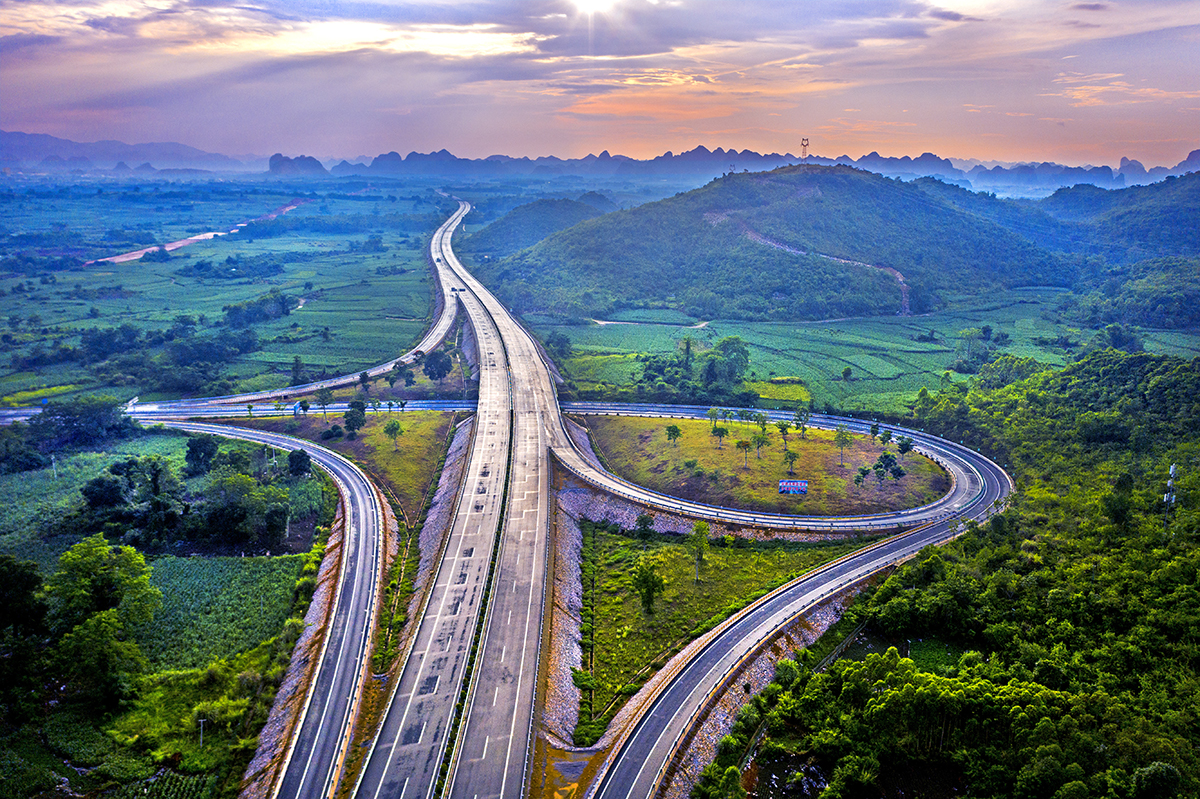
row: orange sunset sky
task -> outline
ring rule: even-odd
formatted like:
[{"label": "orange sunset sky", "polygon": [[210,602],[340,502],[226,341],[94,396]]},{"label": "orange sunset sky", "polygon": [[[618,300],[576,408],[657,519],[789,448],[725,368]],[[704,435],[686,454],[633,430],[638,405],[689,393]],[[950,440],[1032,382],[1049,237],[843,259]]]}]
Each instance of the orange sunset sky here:
[{"label": "orange sunset sky", "polygon": [[803,135],[819,155],[917,155],[928,150],[946,157],[1114,164],[1123,156],[1169,167],[1200,146],[1200,2],[1036,2],[1032,0],[877,0],[812,2],[669,0],[531,0],[527,2],[376,2],[185,0],[0,1],[0,128],[81,140],[174,141],[229,154],[305,153],[325,158],[446,149],[462,157],[512,155],[577,157],[603,150],[641,158],[697,146],[798,153]]}]

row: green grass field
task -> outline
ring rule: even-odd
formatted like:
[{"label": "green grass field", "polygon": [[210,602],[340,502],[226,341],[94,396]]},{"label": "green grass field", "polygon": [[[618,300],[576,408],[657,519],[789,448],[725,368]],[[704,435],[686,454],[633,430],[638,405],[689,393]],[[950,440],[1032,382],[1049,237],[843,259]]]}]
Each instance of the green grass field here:
[{"label": "green grass field", "polygon": [[152,585],[162,591],[163,605],[149,626],[139,631],[137,639],[155,671],[201,668],[216,659],[247,651],[278,632],[287,618],[292,602],[294,585],[306,558],[302,554],[276,557],[220,557],[160,558],[153,561]]},{"label": "green grass field", "polygon": [[[819,409],[827,403],[844,410],[900,413],[923,386],[935,391],[944,371],[960,356],[958,331],[987,324],[997,333],[1007,333],[1012,342],[999,350],[1004,354],[1033,357],[1046,364],[1063,365],[1070,354],[1038,342],[1065,334],[1086,344],[1094,332],[1077,330],[1055,319],[1060,292],[1049,289],[1021,289],[993,296],[983,300],[961,301],[951,309],[917,317],[884,317],[823,321],[797,324],[714,321],[702,328],[685,328],[670,324],[602,325],[554,325],[530,322],[541,337],[558,331],[570,337],[575,354],[560,366],[581,391],[628,384],[641,370],[634,357],[640,353],[672,353],[686,335],[706,347],[726,336],[741,336],[751,350],[749,385],[755,389],[775,376],[800,378]],[[1200,354],[1200,332],[1170,331],[1144,331],[1146,351],[1190,357]],[[795,402],[786,391],[773,388],[760,392],[765,407]],[[936,343],[917,342],[915,337],[936,331]],[[841,378],[846,366],[853,371],[849,383]],[[951,374],[954,381],[966,379],[967,375]]]},{"label": "green grass field", "polygon": [[[77,346],[79,330],[132,324],[144,330],[169,328],[178,315],[205,316],[197,333],[212,334],[226,306],[260,297],[273,288],[304,299],[304,305],[289,315],[254,327],[262,348],[237,358],[225,369],[240,391],[287,386],[294,356],[302,358],[305,379],[357,371],[407,350],[420,336],[430,315],[433,295],[425,254],[427,234],[435,228],[432,205],[405,200],[381,203],[331,194],[290,211],[289,220],[308,216],[413,213],[427,229],[411,232],[384,230],[336,234],[302,231],[257,240],[244,234],[214,238],[176,250],[168,262],[98,263],[41,278],[0,270],[0,322],[7,337],[0,351],[9,355],[0,369],[0,404],[30,404],[57,394],[104,389],[123,397],[158,398],[137,385],[105,386],[77,364],[65,363],[20,370],[8,366],[12,356],[25,357],[40,347]],[[202,186],[174,192],[177,196],[154,203],[101,194],[64,191],[50,196],[0,195],[5,231],[44,245],[24,248],[48,257],[68,254],[83,258],[107,257],[138,248],[124,243],[103,246],[108,231],[129,227],[163,244],[199,232],[225,229],[289,203],[293,196],[285,186],[242,192],[212,192]],[[180,275],[179,270],[203,260],[218,265],[230,258],[250,258],[264,255],[297,258],[272,275],[229,280]],[[370,253],[349,251],[373,232],[381,233],[386,252]]]},{"label": "green grass field", "polygon": [[[764,593],[821,564],[853,550],[859,544],[802,545],[798,544],[753,544],[745,548],[710,547],[696,583],[694,559],[674,537],[660,536],[649,543],[645,553],[641,543],[626,536],[597,531],[595,535],[596,561],[596,585],[593,594],[594,653],[591,666],[596,685],[591,703],[593,719],[581,717],[579,724],[593,726],[593,736],[598,736],[614,713],[632,693],[692,637]],[[665,580],[665,591],[656,601],[653,614],[645,615],[632,584],[632,572],[640,557],[646,557]]]},{"label": "green grass field", "polygon": [[[708,421],[596,416],[581,417],[610,470],[632,482],[674,496],[710,504],[777,513],[826,516],[888,512],[928,504],[948,492],[950,480],[942,469],[925,457],[910,452],[903,464],[907,474],[899,481],[888,479],[880,486],[872,476],[862,487],[853,482],[858,467],[873,465],[882,448],[867,436],[855,436],[855,443],[844,451],[844,465],[831,431],[809,429],[803,441],[795,431],[789,434],[788,448],[799,456],[791,476],[782,458],[783,442],[778,430],[768,426],[771,443],[763,447],[758,458],[752,449],[745,455],[733,446],[738,439],[748,440],[760,429],[755,425],[734,420],[719,423],[730,431],[720,449]],[[808,495],[778,494],[778,479],[808,479]],[[668,424],[678,424],[683,434],[674,444],[664,434]]]}]

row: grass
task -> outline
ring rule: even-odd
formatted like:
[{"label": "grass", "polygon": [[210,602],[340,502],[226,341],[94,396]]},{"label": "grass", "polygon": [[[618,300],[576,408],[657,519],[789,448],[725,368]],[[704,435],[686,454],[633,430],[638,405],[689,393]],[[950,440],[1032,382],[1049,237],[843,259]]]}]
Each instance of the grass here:
[{"label": "grass", "polygon": [[[633,325],[556,325],[533,321],[531,325],[542,338],[556,331],[569,336],[576,354],[560,366],[580,391],[593,391],[602,383],[612,386],[628,385],[641,371],[633,356],[641,353],[662,354],[674,352],[685,334],[706,347],[731,334],[742,337],[751,352],[749,386],[755,390],[778,375],[800,379],[819,409],[827,404],[843,410],[902,413],[922,386],[935,390],[944,371],[959,357],[957,331],[986,324],[1012,338],[1002,353],[1035,358],[1047,364],[1063,365],[1070,354],[1038,342],[1064,333],[1087,342],[1093,333],[1075,330],[1057,319],[1056,309],[1062,292],[1050,289],[1021,289],[972,300],[960,300],[952,308],[918,317],[884,317],[830,320],[804,323],[762,323],[716,320],[699,329],[683,329],[674,325],[646,321]],[[1200,353],[1200,331],[1144,331],[1147,351],[1191,358]],[[763,386],[761,406],[788,406],[798,399],[772,387]],[[931,329],[937,333],[936,343],[916,342],[917,335],[927,335]],[[849,383],[840,376],[847,365],[853,370]],[[967,377],[953,374],[955,382]]]},{"label": "grass", "polygon": [[[273,287],[305,299],[304,306],[290,315],[255,327],[263,348],[235,359],[227,368],[240,391],[287,386],[294,356],[302,357],[306,379],[363,369],[404,351],[420,336],[431,308],[432,288],[426,264],[424,235],[382,231],[386,253],[348,252],[351,242],[361,242],[372,230],[344,234],[327,234],[304,231],[256,240],[246,236],[222,236],[177,250],[166,263],[110,262],[54,273],[54,284],[12,273],[0,273],[0,317],[11,340],[3,350],[20,356],[53,344],[77,345],[79,329],[130,324],[146,329],[167,328],[180,313],[208,318],[197,332],[204,334],[223,318],[222,307],[261,296]],[[292,196],[288,187],[262,188],[260,183],[248,192],[201,186],[171,192],[185,196],[151,201],[145,197],[77,191],[0,195],[6,233],[44,235],[58,227],[66,245],[35,248],[41,255],[92,258],[118,254],[135,247],[103,244],[107,231],[120,228],[138,229],[161,243],[176,240],[197,232],[225,229],[288,203]],[[39,401],[43,396],[104,388],[124,397],[151,395],[135,386],[102,386],[87,371],[66,363],[19,373],[8,367],[0,369],[0,403],[19,404]],[[179,275],[176,270],[203,259],[218,264],[230,257],[293,253],[305,259],[286,264],[279,273],[256,279],[218,280]],[[352,198],[328,197],[301,206],[288,216],[371,213],[374,206]],[[430,208],[403,201],[378,209],[386,213],[429,212]],[[35,328],[26,321],[35,314],[41,321]]]},{"label": "grass", "polygon": [[[585,523],[585,547],[593,535],[595,588],[585,584],[585,604],[592,603],[585,613],[591,616],[591,630],[585,626],[584,636],[592,635],[595,645],[589,657],[585,652],[584,668],[594,680],[595,689],[584,691],[584,705],[576,738],[580,744],[596,741],[620,706],[660,667],[687,642],[764,593],[825,562],[857,548],[858,543],[812,545],[775,542],[709,548],[697,583],[694,579],[694,559],[675,536],[655,536],[644,552],[640,541]],[[667,583],[651,614],[645,614],[632,584],[632,573],[639,559],[645,557]]]},{"label": "grass", "polygon": [[[411,522],[420,518],[432,481],[436,477],[448,434],[456,419],[456,414],[432,411],[387,412],[385,408],[378,413],[369,412],[367,424],[355,439],[339,438],[324,440],[319,435],[334,425],[344,423],[342,415],[331,413],[324,419],[319,408],[313,407],[306,418],[236,418],[227,421],[233,425],[281,432],[314,441],[335,450],[358,463],[381,487],[393,494],[405,519]],[[382,431],[390,418],[400,421],[404,432],[397,440],[398,451]]]},{"label": "grass", "polygon": [[151,623],[138,634],[139,644],[155,670],[173,670],[203,667],[214,660],[251,649],[278,632],[287,618],[292,604],[295,584],[306,558],[302,554],[277,557],[160,558],[154,561],[151,583],[162,591],[163,605]]},{"label": "grass", "polygon": [[[731,432],[719,449],[707,420],[667,420],[638,417],[582,417],[607,465],[615,473],[635,483],[675,497],[750,510],[798,515],[856,515],[891,511],[928,504],[949,491],[950,482],[943,470],[927,458],[910,452],[903,465],[908,474],[897,482],[888,478],[880,488],[873,477],[861,488],[852,482],[859,465],[872,465],[882,449],[867,436],[855,436],[855,443],[846,449],[844,468],[831,431],[809,429],[805,440],[790,432],[788,447],[799,455],[792,476],[782,460],[783,442],[777,429],[768,426],[771,443],[761,449],[761,459],[751,450],[747,457],[733,446],[736,439],[748,440],[760,429],[755,425],[734,420],[719,423]],[[808,495],[782,495],[777,492],[779,479],[808,479]],[[683,434],[677,443],[668,442],[664,431],[668,424],[678,424]]]},{"label": "grass", "polygon": [[0,552],[37,562],[45,575],[53,571],[61,554],[79,539],[79,535],[58,534],[58,522],[72,509],[82,504],[79,487],[114,463],[132,457],[159,455],[168,459],[177,470],[183,467],[187,436],[168,433],[110,442],[100,449],[58,455],[54,467],[0,476],[0,494],[6,498],[0,505]]}]

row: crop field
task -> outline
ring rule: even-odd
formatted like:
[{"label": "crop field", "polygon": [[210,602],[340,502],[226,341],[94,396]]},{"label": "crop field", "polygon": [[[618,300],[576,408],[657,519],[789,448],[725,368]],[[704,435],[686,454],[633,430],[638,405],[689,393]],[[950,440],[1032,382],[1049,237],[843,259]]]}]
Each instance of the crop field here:
[{"label": "crop field", "polygon": [[[777,543],[711,547],[704,558],[699,581],[695,582],[695,559],[673,536],[658,536],[646,545],[626,536],[598,530],[594,532],[596,586],[593,592],[594,645],[592,672],[596,685],[591,704],[593,718],[599,722],[593,733],[598,736],[613,714],[636,689],[693,637],[770,590],[815,567],[854,550],[860,543],[809,545]],[[645,557],[665,580],[665,588],[650,614],[644,613],[631,579],[638,560]],[[581,715],[580,726],[590,721]]]},{"label": "crop field", "polygon": [[[58,346],[78,347],[80,330],[130,324],[144,331],[167,329],[183,314],[197,320],[196,334],[209,336],[220,329],[226,306],[257,299],[274,288],[303,302],[290,314],[252,326],[261,347],[232,361],[225,371],[239,390],[279,387],[290,383],[294,357],[301,357],[304,380],[367,368],[408,349],[426,327],[433,300],[425,252],[427,237],[441,218],[433,204],[421,197],[352,196],[330,193],[297,207],[281,219],[291,222],[324,217],[402,220],[349,233],[329,233],[303,228],[258,239],[247,233],[212,238],[175,250],[166,262],[103,262],[38,274],[0,269],[0,322],[4,327],[4,366],[0,368],[0,404],[34,403],[46,396],[103,389],[122,397],[161,397],[136,385],[107,386],[81,366],[70,362],[19,368],[9,363]],[[169,188],[159,184],[104,193],[71,189],[42,193],[0,193],[1,231],[10,235],[10,250],[43,258],[96,258],[110,256],[204,232],[226,229],[291,203],[299,189],[254,183],[239,192],[200,185]],[[221,264],[271,259],[275,265],[230,280],[219,275]],[[382,252],[362,248],[368,235],[381,236]],[[201,261],[216,265],[217,271],[194,272]]]},{"label": "crop field", "polygon": [[139,631],[137,639],[155,671],[201,668],[213,660],[249,650],[277,633],[287,618],[292,604],[294,585],[306,559],[302,554],[276,557],[220,557],[160,558],[153,561],[151,584],[162,591],[163,604],[151,624]]},{"label": "crop field", "polygon": [[0,475],[0,494],[6,498],[0,505],[0,552],[37,562],[46,575],[53,571],[62,553],[79,538],[66,532],[56,535],[57,523],[69,510],[83,503],[78,488],[114,463],[127,458],[158,455],[168,458],[177,469],[183,467],[186,436],[166,434],[141,437],[125,441],[112,442],[102,450],[84,451],[58,458],[54,467],[16,474]]},{"label": "crop field", "polygon": [[[642,353],[672,353],[686,336],[704,348],[727,336],[739,336],[747,343],[751,355],[748,380],[754,388],[775,376],[794,376],[803,381],[818,409],[828,404],[842,410],[902,412],[922,386],[935,390],[944,372],[961,354],[960,330],[989,324],[996,334],[1007,333],[1011,342],[1000,349],[1000,353],[1033,358],[1051,365],[1064,365],[1072,354],[1046,343],[1063,335],[1086,344],[1094,332],[1075,329],[1054,319],[1060,291],[1047,289],[1022,289],[918,317],[889,317],[831,320],[798,324],[744,322],[716,320],[699,329],[652,323],[611,325],[532,325],[541,337],[557,331],[571,339],[575,355],[560,367],[582,389],[593,388],[601,382],[618,386],[622,372],[614,368],[601,368],[598,364],[620,363],[636,376],[638,365],[630,356]],[[1200,354],[1200,332],[1144,331],[1146,351],[1190,357]],[[794,401],[778,392],[761,392],[764,406]],[[936,334],[936,342],[915,341],[932,331]],[[841,379],[846,366],[852,369],[851,381]],[[961,381],[967,376],[951,373],[952,380]]]},{"label": "crop field", "polygon": [[[879,513],[920,506],[935,500],[950,490],[950,481],[944,471],[929,459],[910,452],[902,463],[907,474],[898,481],[888,478],[880,485],[872,475],[861,487],[853,483],[858,467],[872,465],[882,449],[867,436],[856,435],[853,445],[845,449],[845,467],[831,431],[808,429],[806,439],[791,431],[787,447],[799,456],[790,475],[782,457],[784,444],[777,428],[767,427],[771,441],[756,455],[753,450],[743,454],[733,446],[737,439],[749,440],[759,427],[734,420],[719,423],[730,431],[721,448],[710,434],[711,424],[705,420],[669,420],[635,417],[581,416],[607,466],[616,474],[635,483],[669,495],[710,504],[784,514],[828,516]],[[808,495],[778,494],[779,479],[803,479],[809,482]],[[664,431],[668,424],[678,424],[683,434],[677,442],[668,442]]]}]

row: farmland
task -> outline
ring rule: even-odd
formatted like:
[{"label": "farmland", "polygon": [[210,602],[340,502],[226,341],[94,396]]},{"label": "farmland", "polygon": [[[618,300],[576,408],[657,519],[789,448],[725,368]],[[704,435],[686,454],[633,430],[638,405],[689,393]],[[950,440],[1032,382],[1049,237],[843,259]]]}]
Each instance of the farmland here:
[{"label": "farmland", "polygon": [[[529,322],[542,338],[558,331],[571,339],[574,356],[559,365],[579,396],[591,397],[626,389],[626,398],[636,398],[628,391],[641,368],[636,355],[673,353],[688,336],[702,349],[727,336],[741,336],[750,350],[749,386],[764,396],[760,405],[788,407],[804,398],[798,389],[807,389],[816,407],[865,412],[902,413],[922,386],[936,391],[948,367],[961,356],[963,344],[957,333],[964,329],[986,325],[1009,336],[1009,343],[997,349],[1003,354],[1034,358],[1049,365],[1065,365],[1094,334],[1073,328],[1056,313],[1062,293],[1051,289],[1025,289],[994,293],[985,300],[958,299],[952,309],[913,317],[878,317],[798,323],[780,323],[715,320],[701,328],[664,323],[557,325],[535,316]],[[1147,351],[1190,358],[1200,354],[1200,335],[1194,332],[1145,330],[1141,333]],[[776,377],[795,377],[801,382],[767,386],[760,385]],[[968,376],[951,372],[949,379],[958,383]],[[849,382],[841,376],[848,366],[853,371]],[[933,330],[934,341],[916,341],[918,336],[928,337]],[[1074,347],[1059,346],[1060,338]]]},{"label": "farmland", "polygon": [[[431,310],[432,290],[426,264],[425,239],[442,218],[435,196],[418,193],[403,199],[354,185],[317,195],[303,190],[309,187],[251,183],[240,187],[201,184],[173,185],[122,186],[109,192],[73,187],[0,193],[8,241],[0,255],[9,255],[0,271],[0,317],[7,325],[1,350],[9,355],[0,373],[0,402],[20,405],[58,394],[107,389],[122,396],[157,397],[146,385],[97,372],[78,358],[55,355],[62,348],[78,348],[82,330],[130,325],[144,333],[171,328],[184,315],[194,322],[190,335],[211,336],[224,329],[224,308],[258,299],[273,289],[296,299],[293,311],[252,326],[259,346],[230,360],[221,374],[227,391],[282,387],[292,382],[294,358],[301,359],[301,380],[360,370],[406,350],[421,335]],[[291,203],[298,193],[303,202],[282,218],[175,250],[166,261],[77,264],[208,231],[223,230]]]},{"label": "farmland", "polygon": [[[809,429],[804,440],[794,431],[789,434],[788,449],[798,455],[791,475],[781,458],[784,445],[778,430],[768,425],[769,443],[758,452],[738,452],[733,443],[738,439],[748,440],[760,429],[755,425],[734,420],[721,423],[730,433],[720,449],[707,421],[598,416],[582,418],[607,466],[615,473],[635,483],[669,495],[720,506],[797,515],[854,515],[887,512],[927,504],[948,492],[951,483],[943,471],[928,459],[911,452],[902,463],[907,474],[899,480],[886,479],[879,484],[873,477],[859,487],[853,482],[858,466],[871,466],[879,456],[881,447],[866,436],[854,436],[854,443],[845,449],[845,467],[831,431]],[[777,480],[792,477],[809,481],[808,495],[779,495]],[[677,425],[683,433],[677,442],[668,442],[664,431],[668,423]]]}]

